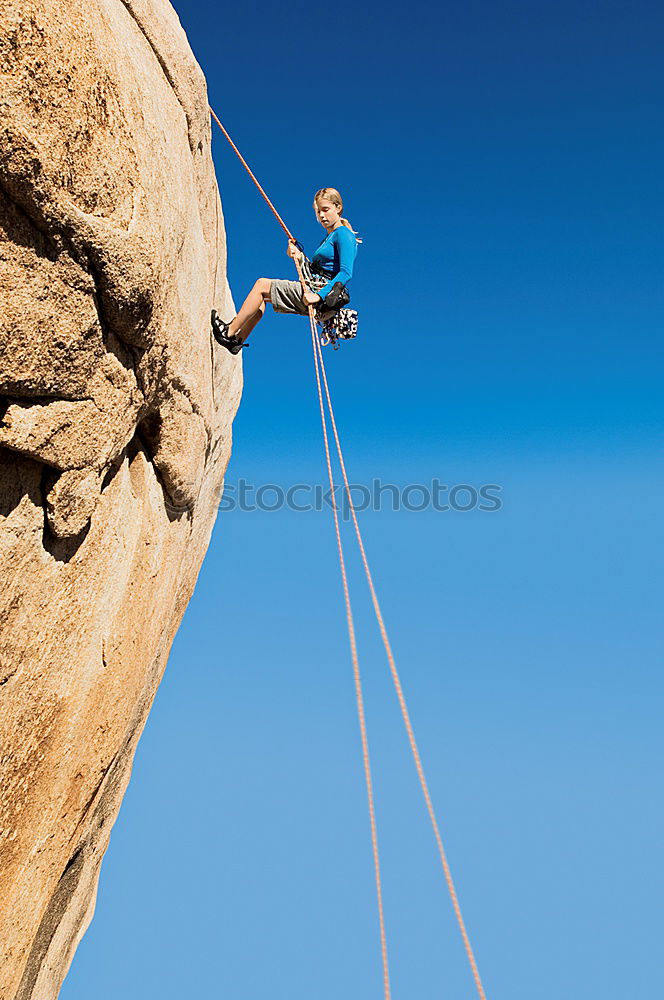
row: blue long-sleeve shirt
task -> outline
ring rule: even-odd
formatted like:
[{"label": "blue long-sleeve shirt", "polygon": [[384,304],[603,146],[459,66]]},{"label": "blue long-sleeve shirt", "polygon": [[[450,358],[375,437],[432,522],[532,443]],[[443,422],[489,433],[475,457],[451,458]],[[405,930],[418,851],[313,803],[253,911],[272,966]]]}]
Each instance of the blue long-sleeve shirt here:
[{"label": "blue long-sleeve shirt", "polygon": [[316,251],[311,262],[315,269],[330,279],[318,292],[322,299],[330,292],[335,282],[340,281],[345,284],[351,278],[358,245],[354,234],[348,227],[341,225],[326,236]]}]

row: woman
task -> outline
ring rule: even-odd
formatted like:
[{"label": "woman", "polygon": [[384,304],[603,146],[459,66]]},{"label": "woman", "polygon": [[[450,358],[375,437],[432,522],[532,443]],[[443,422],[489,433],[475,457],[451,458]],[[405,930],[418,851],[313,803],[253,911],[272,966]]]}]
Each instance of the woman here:
[{"label": "woman", "polygon": [[[347,219],[342,217],[343,203],[338,190],[327,187],[316,192],[313,205],[317,218],[328,233],[311,260],[311,284],[316,290],[304,289],[300,281],[260,278],[253,287],[235,318],[227,324],[212,310],[212,327],[215,340],[233,354],[239,354],[251,332],[263,316],[267,301],[271,302],[275,312],[307,315],[308,307],[321,304],[336,282],[346,283],[351,277],[359,239]],[[287,251],[290,257],[303,262],[304,256],[293,241],[289,241]]]}]

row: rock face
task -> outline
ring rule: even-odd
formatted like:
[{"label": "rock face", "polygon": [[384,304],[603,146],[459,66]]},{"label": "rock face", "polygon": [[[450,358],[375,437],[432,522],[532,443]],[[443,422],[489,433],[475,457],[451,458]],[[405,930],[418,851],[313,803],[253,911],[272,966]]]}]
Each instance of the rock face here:
[{"label": "rock face", "polygon": [[209,541],[230,451],[230,429],[241,391],[240,359],[218,350],[210,338],[209,313],[214,304],[224,315],[232,309],[225,273],[224,226],[211,158],[206,86],[174,11],[161,0],[0,0],[0,581],[0,997],[4,1000],[55,999],[78,942],[92,917],[99,868],[130,774],[133,754]]}]

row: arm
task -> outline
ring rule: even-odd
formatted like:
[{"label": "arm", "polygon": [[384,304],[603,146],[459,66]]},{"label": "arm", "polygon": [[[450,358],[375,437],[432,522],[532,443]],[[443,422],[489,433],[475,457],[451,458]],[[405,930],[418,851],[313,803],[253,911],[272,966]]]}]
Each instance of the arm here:
[{"label": "arm", "polygon": [[[303,252],[299,250],[295,241],[289,239],[287,250],[287,255],[294,259],[297,263],[302,264],[304,260],[309,260]],[[305,284],[305,289],[303,293],[303,299],[307,305],[315,305],[319,300],[317,294],[310,291]]]},{"label": "arm", "polygon": [[297,246],[294,240],[289,239],[287,249],[287,255],[295,260],[299,260],[301,262],[305,255]]},{"label": "arm", "polygon": [[354,262],[356,250],[356,242],[354,234],[347,227],[343,226],[335,231],[336,239],[339,255],[339,271],[333,276],[329,280],[318,292],[321,299],[324,299],[326,295],[330,292],[335,282],[340,281],[345,284],[352,276]]}]

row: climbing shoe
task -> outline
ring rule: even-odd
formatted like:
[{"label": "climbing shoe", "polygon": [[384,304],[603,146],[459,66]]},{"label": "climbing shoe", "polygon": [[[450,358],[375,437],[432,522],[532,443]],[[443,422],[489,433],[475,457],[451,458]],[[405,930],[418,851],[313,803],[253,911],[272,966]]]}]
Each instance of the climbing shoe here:
[{"label": "climbing shoe", "polygon": [[248,346],[239,340],[236,335],[228,335],[228,329],[230,324],[223,321],[214,309],[211,311],[211,322],[213,335],[215,339],[220,345],[225,347],[231,354],[236,355],[242,350],[242,348]]}]

